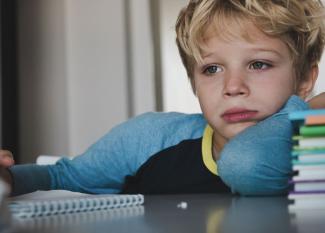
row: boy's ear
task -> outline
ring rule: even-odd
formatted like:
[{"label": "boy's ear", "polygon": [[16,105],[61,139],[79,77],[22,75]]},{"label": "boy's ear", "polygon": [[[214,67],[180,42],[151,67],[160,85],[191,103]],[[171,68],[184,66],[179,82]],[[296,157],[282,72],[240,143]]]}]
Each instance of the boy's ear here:
[{"label": "boy's ear", "polygon": [[302,99],[306,99],[312,91],[313,89],[318,76],[319,70],[319,68],[317,64],[312,66],[308,74],[308,75],[307,79],[301,82],[298,87],[297,93]]}]

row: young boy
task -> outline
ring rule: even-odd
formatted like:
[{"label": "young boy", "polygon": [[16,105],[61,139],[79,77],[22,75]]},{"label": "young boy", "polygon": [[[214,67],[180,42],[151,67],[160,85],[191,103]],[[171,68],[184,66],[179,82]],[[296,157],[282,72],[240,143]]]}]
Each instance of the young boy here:
[{"label": "young boy", "polygon": [[[307,109],[308,105],[303,101],[312,90],[318,74],[318,65],[324,45],[323,5],[318,1],[286,0],[275,1],[205,0],[192,0],[180,13],[176,27],[178,47],[194,91],[200,103],[203,114],[159,113],[146,113],[114,128],[84,153],[72,160],[62,159],[56,165],[40,166],[31,164],[11,166],[13,162],[9,152],[0,151],[0,175],[12,186],[12,196],[37,190],[60,189],[91,193],[172,193],[235,192],[248,195],[261,195],[284,194],[288,189],[288,179],[291,174],[290,158],[291,140],[291,125],[287,118],[288,112]],[[322,95],[311,101],[311,106],[325,107],[325,95]]]}]

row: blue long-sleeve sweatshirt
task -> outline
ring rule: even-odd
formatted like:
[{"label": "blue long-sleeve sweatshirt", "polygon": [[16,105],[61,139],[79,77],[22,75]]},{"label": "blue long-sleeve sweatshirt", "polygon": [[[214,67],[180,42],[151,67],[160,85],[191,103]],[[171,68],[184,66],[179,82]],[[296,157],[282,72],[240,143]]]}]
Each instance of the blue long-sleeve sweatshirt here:
[{"label": "blue long-sleeve sweatshirt", "polygon": [[287,181],[291,173],[290,155],[292,127],[290,122],[287,118],[287,114],[293,111],[308,109],[308,105],[297,96],[292,96],[279,112],[245,130],[229,141],[221,153],[220,161],[213,161],[211,151],[212,135],[211,130],[202,114],[164,113],[147,113],[134,118],[115,127],[89,148],[85,153],[72,159],[63,158],[54,165],[39,166],[34,164],[16,165],[9,169],[13,178],[13,195],[21,194],[38,190],[61,189],[90,193],[116,193],[125,192],[164,193],[197,192],[228,192],[228,187],[234,192],[250,195],[282,194],[288,189]]}]

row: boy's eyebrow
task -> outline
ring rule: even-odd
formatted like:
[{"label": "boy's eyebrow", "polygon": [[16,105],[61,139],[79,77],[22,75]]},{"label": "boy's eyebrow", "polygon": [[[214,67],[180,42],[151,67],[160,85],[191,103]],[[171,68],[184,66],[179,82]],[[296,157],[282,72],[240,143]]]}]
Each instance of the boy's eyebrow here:
[{"label": "boy's eyebrow", "polygon": [[215,53],[212,52],[211,53],[203,54],[202,57],[203,59],[211,56]]},{"label": "boy's eyebrow", "polygon": [[277,56],[281,57],[284,56],[280,53],[282,52],[280,52],[275,49],[271,49],[259,48],[254,48],[256,49],[252,49],[256,51],[267,52],[275,53]]},{"label": "boy's eyebrow", "polygon": [[[251,49],[257,52],[270,52],[275,54],[280,57],[284,57],[283,56],[280,52],[275,49],[258,48],[257,48],[253,48]],[[202,55],[202,59],[212,56],[216,53],[212,52],[210,53],[204,54]]]}]

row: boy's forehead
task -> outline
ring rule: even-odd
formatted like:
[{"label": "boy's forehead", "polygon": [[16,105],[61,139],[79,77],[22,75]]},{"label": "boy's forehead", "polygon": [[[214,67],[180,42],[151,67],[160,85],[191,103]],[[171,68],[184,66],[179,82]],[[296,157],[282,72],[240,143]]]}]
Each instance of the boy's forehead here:
[{"label": "boy's forehead", "polygon": [[248,42],[252,43],[254,42],[254,38],[261,37],[262,35],[267,36],[251,21],[247,20],[243,20],[239,22],[236,20],[231,20],[226,24],[223,22],[214,22],[209,25],[206,30],[203,34],[203,42],[205,43],[214,37],[217,37],[225,42],[230,41],[241,39],[245,40]]},{"label": "boy's forehead", "polygon": [[207,30],[202,41],[200,50],[202,58],[211,55],[211,46],[216,46],[216,40],[221,41],[222,44],[241,41],[245,41],[248,46],[247,48],[258,51],[273,51],[281,53],[284,49],[287,50],[287,46],[281,39],[276,37],[272,37],[266,34],[257,27],[253,22],[248,21],[243,23],[240,25],[231,25],[227,28],[217,27],[213,25]]}]

